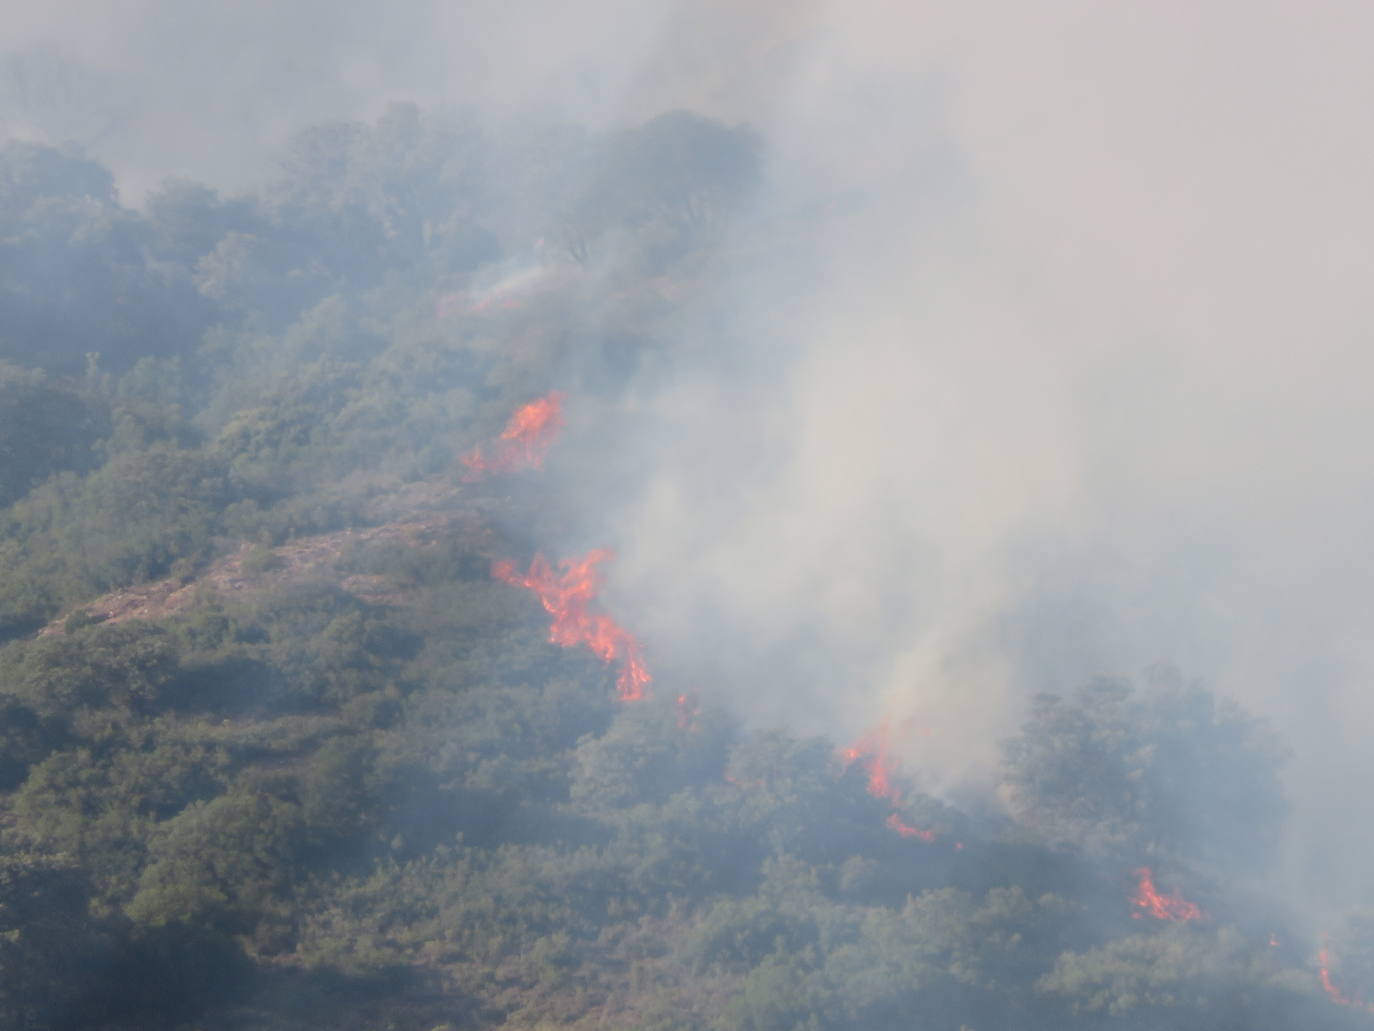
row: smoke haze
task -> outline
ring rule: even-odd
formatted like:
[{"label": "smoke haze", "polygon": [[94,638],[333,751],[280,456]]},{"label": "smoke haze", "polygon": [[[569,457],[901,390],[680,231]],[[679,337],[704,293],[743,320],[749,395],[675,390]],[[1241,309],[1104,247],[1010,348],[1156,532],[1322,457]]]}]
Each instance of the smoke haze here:
[{"label": "smoke haze", "polygon": [[588,494],[571,497],[572,525],[602,524],[620,553],[610,590],[665,678],[725,693],[755,718],[857,736],[885,716],[911,723],[902,758],[936,788],[983,781],[1030,694],[1167,661],[1273,721],[1293,748],[1288,873],[1324,907],[1374,901],[1360,884],[1372,845],[1366,804],[1374,561],[1366,542],[1374,504],[1364,453],[1374,429],[1369,401],[1374,140],[1362,124],[1374,77],[1365,53],[1374,13],[1359,5],[853,4],[528,4],[144,3],[10,6],[0,112],[10,135],[80,142],[117,172],[129,203],[174,174],[235,190],[262,177],[292,131],[319,119],[370,117],[394,100],[574,117],[594,126],[621,126],[676,106],[755,126],[769,147],[766,181],[686,323],[678,362],[646,372],[619,412],[594,415],[637,426]]}]

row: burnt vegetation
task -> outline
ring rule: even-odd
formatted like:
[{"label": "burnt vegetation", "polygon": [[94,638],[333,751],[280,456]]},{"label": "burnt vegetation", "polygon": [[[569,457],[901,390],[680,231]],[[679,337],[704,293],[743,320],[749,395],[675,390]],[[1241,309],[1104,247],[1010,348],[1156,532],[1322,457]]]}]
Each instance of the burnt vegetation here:
[{"label": "burnt vegetation", "polygon": [[[1354,913],[1321,953],[1308,930],[1257,891],[1283,818],[1280,744],[1254,719],[1166,670],[1040,698],[1004,752],[1000,806],[966,814],[904,786],[899,815],[921,833],[894,832],[896,814],[834,742],[741,726],[705,692],[685,710],[668,687],[630,705],[616,701],[615,673],[586,652],[552,646],[538,602],[490,575],[493,558],[533,552],[551,519],[537,471],[459,487],[462,454],[495,436],[516,406],[559,388],[593,403],[673,363],[681,299],[710,277],[713,256],[761,172],[760,144],[750,133],[678,111],[612,136],[552,125],[491,128],[398,105],[373,124],[327,124],[301,134],[261,192],[228,198],[196,183],[168,181],[139,212],[120,205],[110,173],[80,153],[20,143],[0,150],[0,772],[0,1028],[361,1028],[886,1029],[1277,1029],[1366,1027],[1374,994],[1374,922]],[[418,505],[453,516],[426,538],[366,534],[292,573],[302,541],[411,518]],[[107,618],[100,596],[161,579],[192,591],[191,602],[150,618]],[[1166,920],[1131,899],[1139,867],[1201,910],[1198,919]],[[233,554],[244,588],[226,593],[199,578]]]}]

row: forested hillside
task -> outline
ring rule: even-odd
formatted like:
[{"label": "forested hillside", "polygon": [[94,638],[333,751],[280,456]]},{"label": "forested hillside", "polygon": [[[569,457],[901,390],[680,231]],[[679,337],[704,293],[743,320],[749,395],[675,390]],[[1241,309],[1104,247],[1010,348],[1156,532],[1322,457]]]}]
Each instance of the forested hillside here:
[{"label": "forested hillside", "polygon": [[[859,742],[806,738],[742,721],[715,691],[658,672],[632,612],[603,609],[597,590],[610,556],[557,554],[559,434],[594,433],[632,381],[673,365],[686,302],[706,285],[768,158],[751,132],[678,111],[615,134],[558,124],[487,125],[398,105],[372,124],[318,125],[295,138],[274,180],[241,197],[170,180],[137,211],[120,203],[110,172],[78,152],[13,142],[0,153],[0,1028],[239,1029],[897,1029],[1344,1029],[1374,1023],[1374,917],[1356,912],[1325,936],[1265,890],[1285,809],[1279,780],[1286,746],[1266,725],[1167,668],[1038,698],[1004,752],[997,791],[960,808],[903,779],[898,728],[879,726]],[[790,246],[786,219],[750,228],[748,246]]]}]

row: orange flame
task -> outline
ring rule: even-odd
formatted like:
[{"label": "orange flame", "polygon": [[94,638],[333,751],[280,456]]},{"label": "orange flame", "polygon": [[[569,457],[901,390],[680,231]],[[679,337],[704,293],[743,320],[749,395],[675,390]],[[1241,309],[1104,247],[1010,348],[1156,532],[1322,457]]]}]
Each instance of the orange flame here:
[{"label": "orange flame", "polygon": [[[914,827],[904,822],[896,812],[890,814],[886,822],[886,826],[905,838],[910,838],[914,837],[927,842],[932,842],[937,838],[933,831]],[[962,844],[958,844],[956,848],[962,848]]]},{"label": "orange flame", "polygon": [[[1135,871],[1140,883],[1131,903],[1145,913],[1157,919],[1179,922],[1195,920],[1202,917],[1202,910],[1194,903],[1186,900],[1176,892],[1166,895],[1159,894],[1154,884],[1152,871],[1147,866]],[[1133,918],[1140,918],[1142,912],[1132,913]]]},{"label": "orange flame", "polygon": [[1348,1007],[1365,1009],[1374,1013],[1374,1004],[1365,1003],[1362,998],[1346,996],[1335,984],[1330,973],[1331,958],[1329,948],[1324,944],[1320,949],[1318,954],[1319,978],[1324,991],[1331,1000],[1336,1004]]},{"label": "orange flame", "polygon": [[887,747],[887,726],[884,722],[841,753],[846,766],[858,762],[867,774],[867,790],[873,796],[886,799],[895,804],[899,802],[899,794],[892,783]]},{"label": "orange flame", "polygon": [[[849,748],[842,751],[841,755],[846,767],[856,762],[860,763],[867,776],[867,791],[873,796],[887,800],[894,808],[902,803],[901,794],[892,781],[893,766],[888,753],[888,728],[885,721]],[[895,810],[889,816],[885,825],[904,838],[916,838],[928,842],[934,841],[937,835],[932,831],[918,828],[907,824]]]},{"label": "orange flame", "polygon": [[621,668],[617,678],[617,692],[621,701],[642,700],[651,677],[643,661],[638,641],[604,612],[591,611],[600,586],[596,565],[613,557],[609,550],[598,548],[580,560],[562,560],[557,571],[541,555],[533,558],[528,573],[519,573],[511,561],[498,561],[493,566],[493,576],[506,583],[533,591],[551,617],[549,642],[565,647],[585,646],[606,664],[619,664]]},{"label": "orange flame", "polygon": [[562,409],[563,393],[554,390],[545,397],[525,404],[514,413],[497,441],[487,450],[480,444],[459,458],[467,470],[463,477],[464,482],[472,482],[487,474],[510,472],[522,469],[541,468],[546,455],[564,424]]}]

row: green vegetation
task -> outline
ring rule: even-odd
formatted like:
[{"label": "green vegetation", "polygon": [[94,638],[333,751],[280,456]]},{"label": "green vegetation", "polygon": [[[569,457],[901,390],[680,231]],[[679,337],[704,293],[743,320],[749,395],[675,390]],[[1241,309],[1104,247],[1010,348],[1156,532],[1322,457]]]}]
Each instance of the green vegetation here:
[{"label": "green vegetation", "polygon": [[[669,698],[618,705],[608,670],[586,654],[550,646],[538,604],[488,576],[493,557],[528,553],[551,517],[531,476],[459,487],[457,457],[573,368],[587,397],[612,396],[635,371],[671,360],[675,310],[662,283],[690,290],[759,171],[758,143],[747,133],[679,112],[605,138],[564,127],[489,129],[396,106],[374,125],[322,125],[293,142],[280,179],[256,195],[226,199],[195,183],[168,182],[139,213],[119,205],[109,173],[76,153],[17,144],[0,157],[0,359],[0,959],[0,1028],[362,1028],[879,1029],[1316,1029],[1364,1026],[1368,1015],[1323,993],[1314,954],[1281,910],[1231,898],[1227,884],[1269,857],[1280,817],[1279,751],[1263,727],[1198,687],[1161,674],[1140,687],[1109,681],[1036,702],[1021,733],[1006,745],[1002,791],[1011,815],[966,814],[911,792],[903,803],[936,837],[902,837],[833,742],[744,727],[709,703],[684,721]],[[1352,999],[1374,997],[1372,921],[1358,913],[1332,934],[1332,971]],[[1203,907],[1197,922],[1156,921],[1129,902],[1142,865]],[[189,592],[187,603],[110,616],[100,595],[162,580]],[[321,544],[327,532],[390,526],[432,515],[428,531]],[[206,582],[228,567],[243,582],[218,590]]]}]

